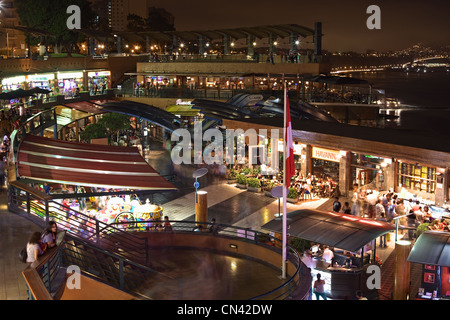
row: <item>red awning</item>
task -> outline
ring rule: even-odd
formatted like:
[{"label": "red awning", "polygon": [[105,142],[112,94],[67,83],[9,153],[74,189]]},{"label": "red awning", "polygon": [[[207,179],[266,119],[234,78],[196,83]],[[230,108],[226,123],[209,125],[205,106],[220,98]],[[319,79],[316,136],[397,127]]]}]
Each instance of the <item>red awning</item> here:
[{"label": "red awning", "polygon": [[155,190],[162,191],[177,190],[175,186],[159,175],[144,159],[140,154],[137,148],[131,147],[118,147],[69,142],[29,135],[23,140],[18,150],[17,163],[18,177],[47,182],[82,186],[140,190]]}]

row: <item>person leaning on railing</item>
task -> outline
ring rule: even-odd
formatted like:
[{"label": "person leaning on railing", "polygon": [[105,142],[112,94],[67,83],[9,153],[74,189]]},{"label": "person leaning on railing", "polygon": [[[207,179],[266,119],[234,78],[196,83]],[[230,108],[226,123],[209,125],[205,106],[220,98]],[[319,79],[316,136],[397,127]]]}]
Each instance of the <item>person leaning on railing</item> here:
[{"label": "person leaning on railing", "polygon": [[39,232],[34,232],[30,237],[26,246],[27,256],[26,262],[28,263],[32,263],[39,259],[37,258],[44,253],[44,252],[41,247],[41,235],[43,235]]},{"label": "person leaning on railing", "polygon": [[56,246],[57,232],[58,230],[56,222],[52,221],[50,221],[43,234],[42,237],[41,241],[43,245],[43,249],[44,251],[49,248],[52,248]]}]

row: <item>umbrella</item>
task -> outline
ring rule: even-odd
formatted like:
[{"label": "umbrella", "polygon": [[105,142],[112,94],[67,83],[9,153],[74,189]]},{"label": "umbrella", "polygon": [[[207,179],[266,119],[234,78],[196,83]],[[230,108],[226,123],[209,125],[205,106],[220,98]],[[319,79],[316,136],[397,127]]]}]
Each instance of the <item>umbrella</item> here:
[{"label": "umbrella", "polygon": [[0,99],[4,100],[8,100],[20,98],[28,97],[33,95],[33,93],[27,92],[30,90],[17,89],[17,90],[0,94]]},{"label": "umbrella", "polygon": [[45,89],[38,87],[36,87],[27,91],[32,94],[48,94],[53,91]]}]

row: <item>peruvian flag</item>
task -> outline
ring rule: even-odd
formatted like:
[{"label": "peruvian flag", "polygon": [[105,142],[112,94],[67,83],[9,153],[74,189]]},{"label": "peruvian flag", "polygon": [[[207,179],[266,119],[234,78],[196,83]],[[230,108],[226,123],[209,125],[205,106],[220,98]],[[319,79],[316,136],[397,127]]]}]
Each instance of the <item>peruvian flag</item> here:
[{"label": "peruvian flag", "polygon": [[291,179],[291,177],[295,175],[294,151],[292,135],[292,128],[290,110],[289,105],[289,101],[286,89],[285,90],[285,108],[284,113],[285,117],[284,118],[285,140],[285,164],[284,162],[286,173],[285,177],[286,181],[286,188],[289,188]]}]

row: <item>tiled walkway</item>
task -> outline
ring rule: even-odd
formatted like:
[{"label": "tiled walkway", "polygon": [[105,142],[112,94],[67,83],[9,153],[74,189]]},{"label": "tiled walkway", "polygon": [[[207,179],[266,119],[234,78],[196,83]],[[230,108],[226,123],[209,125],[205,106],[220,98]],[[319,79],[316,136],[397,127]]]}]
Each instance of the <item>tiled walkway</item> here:
[{"label": "tiled walkway", "polygon": [[29,237],[33,232],[38,231],[43,232],[40,228],[28,220],[15,214],[8,212],[7,207],[7,198],[5,189],[3,189],[0,195],[0,284],[0,300],[22,300],[27,298],[26,293],[26,285],[23,277],[21,273],[26,265],[18,260],[18,256],[19,252],[26,244]]}]

